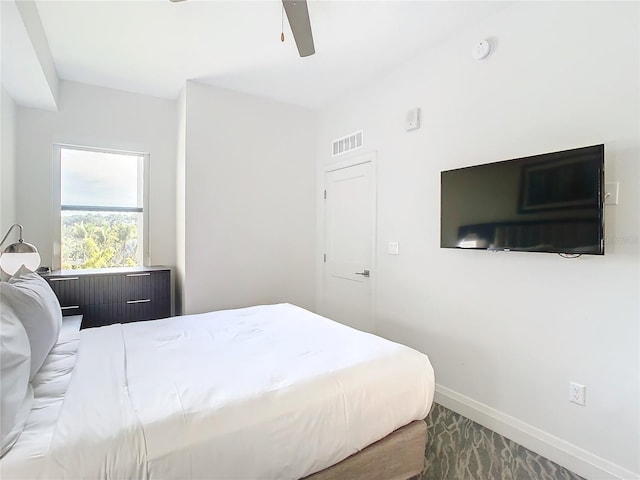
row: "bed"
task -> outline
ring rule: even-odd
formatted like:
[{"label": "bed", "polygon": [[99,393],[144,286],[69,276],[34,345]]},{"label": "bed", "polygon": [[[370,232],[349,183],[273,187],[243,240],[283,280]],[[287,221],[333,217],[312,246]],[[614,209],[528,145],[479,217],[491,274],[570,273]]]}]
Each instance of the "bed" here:
[{"label": "bed", "polygon": [[4,479],[20,478],[259,479],[405,479],[420,473],[424,465],[425,418],[433,401],[434,377],[428,356],[402,345],[355,330],[290,304],[276,304],[80,330],[78,321],[64,321],[54,345],[30,383],[33,393],[32,409],[16,442],[0,461],[0,476]]}]

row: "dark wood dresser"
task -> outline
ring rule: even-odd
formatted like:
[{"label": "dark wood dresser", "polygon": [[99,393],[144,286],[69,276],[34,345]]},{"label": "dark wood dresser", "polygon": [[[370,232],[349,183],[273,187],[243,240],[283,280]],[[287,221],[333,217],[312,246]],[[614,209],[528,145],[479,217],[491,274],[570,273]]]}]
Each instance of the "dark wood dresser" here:
[{"label": "dark wood dresser", "polygon": [[142,267],[52,271],[41,276],[50,284],[58,299],[64,315],[83,315],[82,328],[102,326],[111,324],[150,320],[172,316],[171,285],[171,267]]}]

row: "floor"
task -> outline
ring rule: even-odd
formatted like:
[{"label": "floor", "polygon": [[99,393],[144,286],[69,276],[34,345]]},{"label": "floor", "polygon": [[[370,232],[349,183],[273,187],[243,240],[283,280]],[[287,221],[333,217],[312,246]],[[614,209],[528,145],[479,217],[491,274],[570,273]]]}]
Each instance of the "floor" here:
[{"label": "floor", "polygon": [[428,424],[426,458],[426,470],[413,480],[584,480],[583,478],[536,454],[508,439],[465,418],[435,403],[426,420]]}]

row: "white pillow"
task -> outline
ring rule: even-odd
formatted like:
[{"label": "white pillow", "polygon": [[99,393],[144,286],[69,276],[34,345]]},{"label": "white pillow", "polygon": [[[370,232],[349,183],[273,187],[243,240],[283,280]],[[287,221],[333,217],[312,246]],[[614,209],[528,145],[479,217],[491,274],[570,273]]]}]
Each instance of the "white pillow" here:
[{"label": "white pillow", "polygon": [[26,331],[13,310],[8,303],[1,299],[0,304],[0,377],[2,382],[0,388],[1,397],[0,422],[1,445],[0,457],[4,456],[11,448],[21,434],[31,409],[33,398],[33,392],[29,380],[31,364],[30,359],[30,344]]},{"label": "white pillow", "polygon": [[3,302],[7,302],[11,306],[27,332],[31,349],[31,366],[29,379],[31,380],[40,368],[58,338],[61,326],[62,318],[60,306],[57,298],[47,282],[38,274],[31,271],[22,266],[9,281],[0,283],[0,292]]}]

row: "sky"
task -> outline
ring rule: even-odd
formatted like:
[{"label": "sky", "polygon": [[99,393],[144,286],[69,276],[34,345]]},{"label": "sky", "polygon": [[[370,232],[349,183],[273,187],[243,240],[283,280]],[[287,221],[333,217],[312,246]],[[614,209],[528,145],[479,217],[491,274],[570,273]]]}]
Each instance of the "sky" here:
[{"label": "sky", "polygon": [[116,153],[96,152],[66,148],[61,149],[61,205],[68,205],[111,206],[124,207],[142,207],[142,194],[138,199],[138,170],[142,171],[143,157],[139,155]]}]

